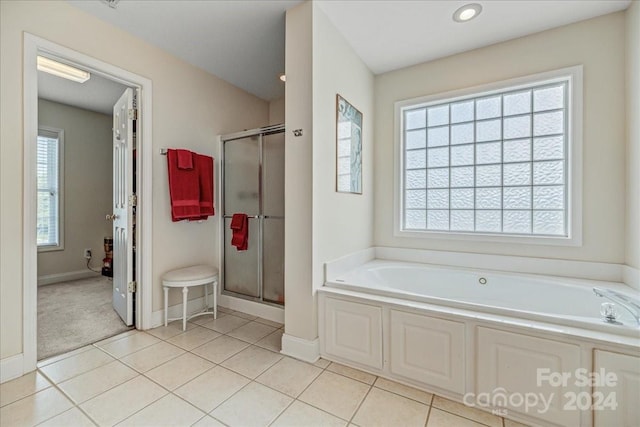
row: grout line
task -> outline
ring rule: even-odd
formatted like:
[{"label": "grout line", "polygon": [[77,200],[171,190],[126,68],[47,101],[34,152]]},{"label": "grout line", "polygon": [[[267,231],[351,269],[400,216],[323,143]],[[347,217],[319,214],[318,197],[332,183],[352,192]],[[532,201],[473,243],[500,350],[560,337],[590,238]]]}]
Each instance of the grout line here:
[{"label": "grout line", "polygon": [[357,406],[357,407],[348,421],[348,425],[349,424],[353,423],[353,420],[362,406],[364,402],[367,398],[373,388],[373,385],[370,385],[368,390],[364,397],[359,403]]}]

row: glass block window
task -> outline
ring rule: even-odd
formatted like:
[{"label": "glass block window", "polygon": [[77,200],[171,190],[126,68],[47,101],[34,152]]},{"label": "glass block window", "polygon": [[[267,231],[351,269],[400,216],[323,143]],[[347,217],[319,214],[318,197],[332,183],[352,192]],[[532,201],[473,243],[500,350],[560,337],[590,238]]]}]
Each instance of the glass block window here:
[{"label": "glass block window", "polygon": [[508,88],[503,90],[408,106],[400,108],[402,140],[402,230],[564,237],[568,236],[567,152],[568,142],[568,102],[569,78]]}]

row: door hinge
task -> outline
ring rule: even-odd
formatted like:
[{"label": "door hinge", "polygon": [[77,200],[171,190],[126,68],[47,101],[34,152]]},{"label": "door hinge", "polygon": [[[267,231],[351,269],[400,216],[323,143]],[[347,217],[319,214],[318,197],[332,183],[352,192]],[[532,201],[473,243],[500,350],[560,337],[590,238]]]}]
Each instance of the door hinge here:
[{"label": "door hinge", "polygon": [[132,292],[130,293],[136,292],[137,284],[136,280],[128,283],[128,292]]},{"label": "door hinge", "polygon": [[138,206],[137,205],[137,195],[135,194],[133,194],[129,196],[128,201],[129,206],[134,207]]},{"label": "door hinge", "polygon": [[137,120],[138,116],[138,110],[136,109],[129,109],[128,112],[128,119],[131,120]]}]

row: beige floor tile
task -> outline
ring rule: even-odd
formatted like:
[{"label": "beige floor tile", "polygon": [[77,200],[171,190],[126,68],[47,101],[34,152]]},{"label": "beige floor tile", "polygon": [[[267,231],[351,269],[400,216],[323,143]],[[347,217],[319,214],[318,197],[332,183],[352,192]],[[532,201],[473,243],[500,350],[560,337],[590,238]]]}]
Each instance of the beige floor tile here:
[{"label": "beige floor tile", "polygon": [[332,362],[327,368],[329,371],[343,375],[351,378],[365,383],[371,385],[375,382],[377,376],[347,366]]},{"label": "beige floor tile", "polygon": [[50,419],[43,423],[38,425],[38,427],[95,427],[95,424],[81,411],[77,407],[73,407],[65,412]]},{"label": "beige floor tile", "polygon": [[255,322],[251,322],[229,332],[228,335],[235,338],[251,343],[255,343],[256,342],[277,330],[278,329],[261,323]]},{"label": "beige floor tile", "polygon": [[274,327],[278,329],[278,328],[282,328],[284,325],[285,324],[281,323],[262,318],[259,317],[254,320],[257,322],[262,323],[266,325]]},{"label": "beige floor tile", "polygon": [[49,379],[55,383],[59,383],[73,377],[111,362],[115,359],[96,347],[91,349],[40,368],[40,371],[46,375]]},{"label": "beige floor tile", "polygon": [[502,427],[502,418],[493,414],[452,401],[439,396],[434,396],[432,406],[446,411],[478,422],[493,427]]},{"label": "beige floor tile", "polygon": [[159,342],[120,359],[124,363],[133,368],[139,372],[145,372],[154,368],[166,362],[179,356],[185,352],[183,349],[166,342]]},{"label": "beige floor tile", "polygon": [[251,321],[257,319],[258,317],[250,314],[239,311],[234,311],[230,314],[233,314],[234,316],[243,318]]},{"label": "beige floor tile", "polygon": [[125,337],[139,333],[139,331],[135,329],[132,329],[125,332],[116,335],[105,339],[95,343],[92,345],[100,347],[112,342],[119,340]]},{"label": "beige floor tile", "polygon": [[257,383],[252,382],[214,410],[211,415],[226,424],[232,426],[267,426],[294,400],[283,394]]},{"label": "beige floor tile", "polygon": [[206,414],[188,403],[172,394],[168,394],[120,423],[118,426],[147,427],[167,426],[189,426],[201,419]]},{"label": "beige floor tile", "polygon": [[194,424],[193,425],[192,427],[226,427],[225,425],[212,417],[208,415],[207,415]]},{"label": "beige floor tile", "polygon": [[288,395],[296,398],[322,371],[320,368],[314,366],[288,357],[284,357],[257,378],[256,381]]},{"label": "beige floor tile", "polygon": [[[150,330],[144,331],[160,339],[165,340],[184,332],[182,329],[182,321],[175,321],[170,323],[166,327],[162,326]],[[187,326],[187,331],[195,327],[196,325],[188,321]],[[197,319],[202,319],[201,317]]]},{"label": "beige floor tile", "polygon": [[51,384],[39,371],[34,371],[13,380],[0,384],[0,407],[7,405],[25,397],[32,395],[51,386]]},{"label": "beige floor tile", "polygon": [[278,328],[277,330],[258,341],[255,345],[272,351],[279,352],[281,351],[282,340],[283,330]]},{"label": "beige floor tile", "polygon": [[90,417],[100,425],[114,425],[130,416],[146,406],[167,394],[167,391],[143,376],[139,376],[110,390],[84,403],[80,406]]},{"label": "beige floor tile", "polygon": [[206,343],[220,336],[220,333],[200,326],[197,326],[192,329],[168,339],[167,342],[189,351]]},{"label": "beige floor tile", "polygon": [[89,345],[82,347],[72,351],[55,356],[45,359],[41,360],[37,362],[37,367],[40,368],[67,358],[95,348],[93,345]]},{"label": "beige floor tile", "polygon": [[412,426],[421,427],[425,425],[429,409],[429,406],[420,403],[416,401],[373,387],[358,410],[352,421],[360,427],[377,426],[403,426],[408,427]]},{"label": "beige floor tile", "polygon": [[216,367],[199,376],[176,390],[174,393],[200,409],[208,413],[232,395],[249,383],[248,379],[240,375],[220,366]]},{"label": "beige floor tile", "polygon": [[[213,315],[202,315],[204,316],[199,316],[192,319],[188,321],[187,325],[191,324],[192,326],[195,325],[201,325],[205,323],[207,323],[213,320]],[[218,319],[226,315],[225,313],[218,312],[217,317]]]},{"label": "beige floor tile", "polygon": [[504,427],[530,427],[526,424],[520,423],[515,421],[504,418]]},{"label": "beige floor tile", "polygon": [[98,346],[103,350],[117,358],[121,358],[145,348],[161,341],[157,338],[144,332],[137,332],[137,333],[125,336],[126,337],[100,345],[96,344]]},{"label": "beige floor tile", "polygon": [[432,398],[432,394],[427,392],[395,382],[384,378],[378,377],[374,385],[375,387],[389,391],[428,405],[431,403]]},{"label": "beige floor tile", "polygon": [[202,324],[203,327],[208,328],[221,333],[225,334],[249,322],[249,320],[229,314],[222,317],[210,321]]},{"label": "beige floor tile", "polygon": [[0,426],[32,426],[44,421],[70,409],[73,405],[61,392],[51,387],[0,408]]},{"label": "beige floor tile", "polygon": [[225,335],[223,335],[203,345],[192,350],[193,353],[213,362],[218,364],[246,348],[251,344]]},{"label": "beige floor tile", "polygon": [[300,401],[296,400],[278,417],[271,427],[298,427],[302,426],[309,427],[344,427],[347,423],[346,421],[320,410]]},{"label": "beige floor tile", "polygon": [[314,366],[316,366],[322,369],[324,369],[328,367],[331,363],[331,362],[325,359],[319,358],[314,364]]},{"label": "beige floor tile", "polygon": [[169,390],[174,390],[184,384],[215,366],[214,364],[195,355],[186,353],[178,357],[145,373],[146,376]]},{"label": "beige floor tile", "polygon": [[234,312],[234,310],[225,307],[219,306],[218,307],[218,312],[220,313],[224,313],[229,314]]},{"label": "beige floor tile", "polygon": [[458,416],[436,408],[431,408],[426,426],[429,427],[484,427],[484,425],[463,417]]},{"label": "beige floor tile", "polygon": [[79,404],[88,400],[114,387],[130,380],[138,375],[137,372],[118,361],[114,361],[108,364],[92,370],[70,379],[59,384],[59,387],[74,403]]},{"label": "beige floor tile", "polygon": [[259,375],[270,367],[283,357],[282,355],[254,346],[250,346],[221,363],[221,365],[245,376],[254,379]]},{"label": "beige floor tile", "polygon": [[325,370],[300,396],[298,399],[302,401],[332,414],[346,420],[352,419],[351,418],[369,390],[370,386],[358,381],[330,372]]}]

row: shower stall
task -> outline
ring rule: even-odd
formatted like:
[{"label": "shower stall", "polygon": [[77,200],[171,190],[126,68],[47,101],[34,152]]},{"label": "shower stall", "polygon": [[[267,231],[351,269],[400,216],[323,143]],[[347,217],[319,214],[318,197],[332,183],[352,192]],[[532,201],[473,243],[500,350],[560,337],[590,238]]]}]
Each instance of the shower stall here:
[{"label": "shower stall", "polygon": [[[222,209],[224,221],[223,234],[224,240],[221,265],[222,293],[228,295],[279,306],[284,304],[284,125],[275,125],[222,136]],[[245,213],[248,218],[248,249],[240,251],[231,243],[233,233],[230,226],[233,213]]]}]

